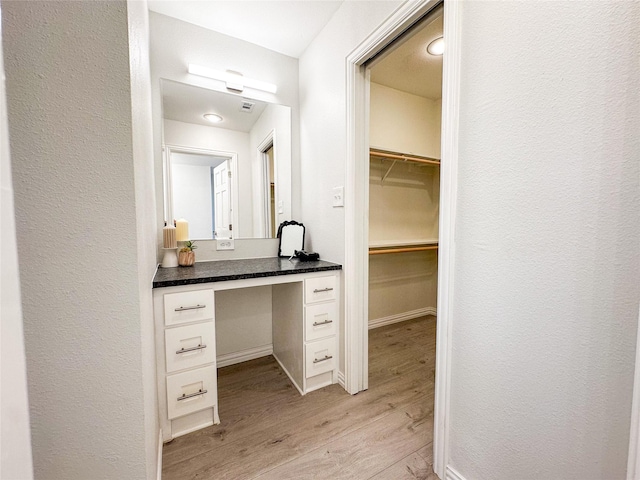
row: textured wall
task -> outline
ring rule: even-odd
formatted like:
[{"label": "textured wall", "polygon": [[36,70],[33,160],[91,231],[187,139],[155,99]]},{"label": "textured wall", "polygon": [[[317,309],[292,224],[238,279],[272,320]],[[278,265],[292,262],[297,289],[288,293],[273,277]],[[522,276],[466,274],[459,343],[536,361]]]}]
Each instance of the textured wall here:
[{"label": "textured wall", "polygon": [[127,10],[125,2],[16,2],[2,2],[3,29],[19,259],[22,293],[35,477],[51,479],[145,478],[153,476],[153,439],[154,413],[152,358],[150,289],[140,287],[143,280],[150,283],[151,256],[141,257],[151,248],[143,242],[150,225],[136,223],[136,215],[146,211],[140,200],[153,190],[136,191],[135,184],[147,185],[133,158],[142,144],[133,145]]},{"label": "textured wall", "polygon": [[634,2],[466,2],[463,6],[463,24],[460,146],[451,395],[451,463],[466,479],[596,479],[625,477],[639,296],[640,204],[640,106],[638,92],[640,81],[640,3]]}]

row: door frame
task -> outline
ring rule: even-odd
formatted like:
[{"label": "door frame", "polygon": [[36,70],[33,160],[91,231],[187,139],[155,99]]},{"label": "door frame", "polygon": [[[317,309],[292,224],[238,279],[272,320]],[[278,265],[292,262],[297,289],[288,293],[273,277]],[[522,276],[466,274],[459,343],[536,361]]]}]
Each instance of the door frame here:
[{"label": "door frame", "polygon": [[[163,152],[163,175],[164,197],[164,215],[168,222],[173,218],[173,210],[172,185],[170,158],[172,153],[185,153],[224,157],[229,158],[229,169],[231,173],[231,181],[229,185],[230,190],[231,212],[232,224],[237,231],[239,225],[238,190],[237,160],[238,154],[235,152],[231,152],[192,147],[183,146],[175,144],[163,144],[162,148]],[[232,238],[236,238],[234,232],[231,232]]]},{"label": "door frame", "polygon": [[[273,148],[275,182],[276,184],[274,195],[276,217],[275,221],[277,230],[278,200],[279,202],[277,172],[278,162],[277,158],[276,135],[276,130],[272,129],[259,144],[257,148],[257,152],[259,164],[260,178],[260,188],[259,211],[261,212],[260,227],[259,231],[262,238],[274,238],[269,236],[269,223],[270,217],[269,206],[266,201],[268,193],[265,189],[267,188],[266,179],[268,175],[266,164],[266,152],[269,148]],[[275,232],[271,232],[272,236]]]},{"label": "door frame", "polygon": [[[369,205],[368,199],[369,159],[368,119],[369,115],[369,80],[364,63],[382,50],[420,18],[439,4],[440,0],[406,1],[379,27],[347,56],[346,60],[347,146],[345,208],[345,311],[345,358],[344,387],[352,395],[368,388],[368,227]],[[436,339],[436,374],[435,383],[433,457],[435,473],[443,480],[448,470],[448,447],[450,379],[452,335],[453,286],[458,157],[458,131],[460,103],[461,14],[458,0],[445,0],[444,5],[444,36],[447,48],[443,61],[443,79],[441,155],[438,272],[438,315]]]}]

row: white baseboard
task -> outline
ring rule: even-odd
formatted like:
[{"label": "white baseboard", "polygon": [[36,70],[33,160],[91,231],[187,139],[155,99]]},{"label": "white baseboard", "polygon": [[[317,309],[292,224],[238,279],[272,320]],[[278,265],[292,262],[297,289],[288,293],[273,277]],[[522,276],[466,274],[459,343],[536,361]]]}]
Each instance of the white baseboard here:
[{"label": "white baseboard", "polygon": [[162,429],[160,429],[159,433],[157,459],[157,480],[161,480],[162,474],[162,460],[163,442],[163,438]]},{"label": "white baseboard", "polygon": [[267,345],[230,353],[217,356],[217,368],[228,366],[266,356],[273,355],[273,345],[271,344]]},{"label": "white baseboard", "polygon": [[437,311],[435,307],[426,307],[423,308],[379,318],[377,319],[369,320],[368,329],[372,329],[405,321],[427,315],[436,315]]},{"label": "white baseboard", "polygon": [[448,465],[446,468],[445,479],[443,480],[466,480],[462,475],[450,466]]},{"label": "white baseboard", "polygon": [[282,369],[289,378],[300,394],[304,396],[305,394],[303,390],[296,382],[293,377],[286,368],[276,355],[274,354],[273,356]]},{"label": "white baseboard", "polygon": [[342,371],[338,371],[338,377],[337,375],[338,384],[343,388],[346,390],[346,386],[345,381],[344,374]]}]

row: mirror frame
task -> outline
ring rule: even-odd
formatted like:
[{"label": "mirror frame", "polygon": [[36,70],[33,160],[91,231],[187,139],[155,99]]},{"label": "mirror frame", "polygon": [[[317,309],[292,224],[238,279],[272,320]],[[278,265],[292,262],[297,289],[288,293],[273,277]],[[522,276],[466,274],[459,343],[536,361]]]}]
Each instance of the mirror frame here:
[{"label": "mirror frame", "polygon": [[[204,155],[228,157],[232,160],[230,161],[231,181],[231,203],[232,221],[233,229],[231,234],[231,238],[235,238],[239,224],[238,194],[237,153],[223,151],[198,148],[169,144],[162,144],[163,160],[163,181],[164,213],[166,221],[169,222],[176,219],[173,214],[173,185],[171,175],[171,153],[177,153],[200,154]],[[216,240],[214,239],[193,239],[196,240]]]},{"label": "mirror frame", "polygon": [[[293,220],[287,221],[281,223],[278,228],[278,232],[277,237],[279,238],[278,251],[278,257],[291,257],[295,255],[295,251],[300,250],[304,250],[304,243],[306,230],[303,224]],[[302,227],[302,239],[301,244],[299,249],[295,248],[293,249],[293,253],[289,254],[288,252],[283,254],[282,250],[283,238],[285,235],[286,228],[291,226]]]}]

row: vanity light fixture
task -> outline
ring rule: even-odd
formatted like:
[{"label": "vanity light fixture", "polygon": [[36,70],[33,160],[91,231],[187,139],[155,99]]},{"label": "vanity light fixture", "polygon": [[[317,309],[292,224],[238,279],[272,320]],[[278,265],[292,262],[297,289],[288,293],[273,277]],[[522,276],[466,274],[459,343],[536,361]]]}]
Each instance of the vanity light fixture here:
[{"label": "vanity light fixture", "polygon": [[203,119],[204,118],[208,121],[214,123],[219,123],[223,121],[223,117],[217,114],[213,113],[208,113],[203,115]]},{"label": "vanity light fixture", "polygon": [[432,55],[437,56],[443,55],[444,49],[444,41],[443,37],[439,37],[428,44],[427,48],[427,52]]},{"label": "vanity light fixture", "polygon": [[190,63],[188,66],[188,73],[225,82],[227,89],[242,92],[246,87],[263,91],[274,94],[277,92],[277,86],[274,84],[244,77],[241,73],[228,70],[226,71],[221,71]]}]

